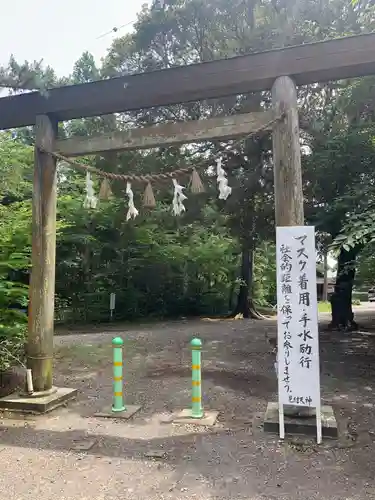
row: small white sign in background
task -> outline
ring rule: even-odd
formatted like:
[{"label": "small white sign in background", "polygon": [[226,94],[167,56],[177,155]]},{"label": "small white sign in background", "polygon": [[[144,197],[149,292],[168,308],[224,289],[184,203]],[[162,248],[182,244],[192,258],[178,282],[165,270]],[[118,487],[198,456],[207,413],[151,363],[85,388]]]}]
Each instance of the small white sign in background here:
[{"label": "small white sign in background", "polygon": [[112,320],[113,316],[113,312],[115,309],[116,298],[116,294],[115,293],[111,293],[110,296],[110,317]]},{"label": "small white sign in background", "polygon": [[283,405],[306,406],[316,408],[317,422],[317,440],[321,443],[320,382],[319,343],[316,274],[315,228],[311,226],[292,226],[290,227],[277,227],[276,235],[277,253],[277,269],[278,371],[279,415],[280,437],[284,439],[284,420]]}]

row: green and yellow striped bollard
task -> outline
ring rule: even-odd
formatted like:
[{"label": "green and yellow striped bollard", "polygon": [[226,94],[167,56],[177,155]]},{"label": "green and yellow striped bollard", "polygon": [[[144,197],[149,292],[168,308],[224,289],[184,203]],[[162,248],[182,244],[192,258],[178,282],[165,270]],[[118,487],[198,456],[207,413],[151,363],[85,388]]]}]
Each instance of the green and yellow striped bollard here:
[{"label": "green and yellow striped bollard", "polygon": [[122,354],[123,342],[122,338],[117,337],[112,339],[113,353],[113,401],[112,412],[121,412],[126,410],[123,400],[123,358]]},{"label": "green and yellow striped bollard", "polygon": [[195,338],[191,340],[192,358],[192,409],[191,416],[194,418],[202,418],[204,415],[202,404],[201,374],[201,356],[202,342],[199,338]]}]

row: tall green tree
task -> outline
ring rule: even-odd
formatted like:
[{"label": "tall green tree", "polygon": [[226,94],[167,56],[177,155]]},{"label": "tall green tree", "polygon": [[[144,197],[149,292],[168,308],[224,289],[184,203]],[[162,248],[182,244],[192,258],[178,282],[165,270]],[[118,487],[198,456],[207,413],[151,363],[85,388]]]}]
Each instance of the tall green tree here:
[{"label": "tall green tree", "polygon": [[[216,0],[205,2],[201,0],[177,0],[164,3],[151,9],[144,8],[135,27],[135,32],[115,41],[109,51],[103,69],[103,74],[120,75],[132,72],[149,71],[196,62],[202,62],[235,55],[363,32],[372,30],[372,20],[370,15],[364,16],[362,10],[344,0],[304,1],[295,4],[283,1],[261,2],[250,0],[232,3]],[[232,180],[236,185],[239,202],[232,203],[231,226],[242,243],[241,286],[237,309],[249,315],[249,291],[251,287],[251,266],[254,241],[263,238],[262,229],[269,226],[271,214],[267,207],[273,206],[272,181],[265,183],[254,181],[254,175],[262,176],[254,166],[259,164],[259,157],[269,154],[270,144],[264,141],[260,151],[252,147],[252,157],[240,147],[236,149],[238,166],[242,166],[247,162],[247,168],[233,173]],[[333,84],[312,85],[299,89],[298,96],[301,106],[305,145],[313,152],[313,157],[324,149],[327,135],[334,136],[332,129],[343,126],[340,120],[348,86],[353,93],[353,85],[345,81]],[[138,112],[132,116],[137,123],[153,123],[170,119],[192,119],[241,111],[252,111],[270,106],[270,97],[268,93],[251,94]],[[341,189],[322,195],[320,183],[325,174],[315,168],[313,161],[305,161],[308,170],[305,174],[305,189],[308,193],[308,217],[316,222],[319,206],[313,200],[326,195],[325,207],[329,202],[337,227],[327,230],[334,236],[340,230],[344,211],[340,210],[338,200],[352,184],[353,178],[347,175]],[[336,159],[337,168],[330,174],[339,176],[349,158],[341,157]],[[208,151],[217,151],[217,144],[208,144]],[[319,224],[328,225],[329,215]],[[350,104],[356,101],[352,94]],[[271,164],[264,161],[263,168]],[[263,224],[255,222],[263,218]]]}]

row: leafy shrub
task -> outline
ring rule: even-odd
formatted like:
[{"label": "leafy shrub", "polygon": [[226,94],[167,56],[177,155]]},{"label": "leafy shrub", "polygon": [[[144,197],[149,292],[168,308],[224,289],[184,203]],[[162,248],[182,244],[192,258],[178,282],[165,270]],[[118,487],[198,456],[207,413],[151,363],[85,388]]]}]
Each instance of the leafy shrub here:
[{"label": "leafy shrub", "polygon": [[14,203],[6,207],[0,205],[0,372],[9,369],[13,364],[18,364],[24,355],[24,346],[27,321],[26,313],[28,302],[28,286],[20,280],[30,266],[30,232],[31,210],[29,203]]},{"label": "leafy shrub", "polygon": [[123,218],[127,210],[117,200],[107,206],[102,204],[100,210],[89,212],[82,208],[82,200],[66,197],[59,199],[59,222],[63,227],[58,238],[57,249],[56,286],[58,317],[65,321],[94,322],[107,321],[109,317],[109,297],[111,292],[116,293],[116,303],[115,320],[132,320],[148,317],[168,317],[220,314],[228,312],[229,295],[238,271],[238,254],[235,243],[224,230],[213,227],[209,231],[198,222],[184,222],[180,227],[176,227],[176,219],[171,216],[169,207],[160,206],[143,220],[126,223]]}]

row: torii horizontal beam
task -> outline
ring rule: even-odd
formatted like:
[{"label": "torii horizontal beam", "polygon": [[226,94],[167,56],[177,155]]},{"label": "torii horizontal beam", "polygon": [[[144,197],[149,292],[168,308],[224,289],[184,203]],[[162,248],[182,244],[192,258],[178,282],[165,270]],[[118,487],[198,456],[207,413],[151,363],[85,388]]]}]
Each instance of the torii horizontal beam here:
[{"label": "torii horizontal beam", "polygon": [[0,99],[0,129],[13,128],[35,124],[36,115],[48,115],[59,121],[173,104],[270,89],[278,76],[290,76],[299,85],[375,74],[375,34],[373,33],[284,48],[243,56],[140,74],[136,74],[89,83],[52,89],[46,98],[37,92],[7,97]]},{"label": "torii horizontal beam", "polygon": [[162,147],[219,139],[231,139],[255,133],[260,130],[271,130],[274,119],[274,111],[263,111],[202,120],[193,120],[185,122],[161,124],[140,128],[136,128],[90,137],[77,137],[56,141],[54,151],[68,157],[93,154],[103,152]]}]

